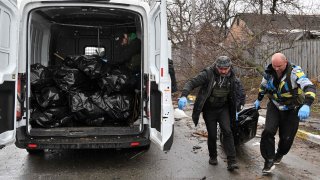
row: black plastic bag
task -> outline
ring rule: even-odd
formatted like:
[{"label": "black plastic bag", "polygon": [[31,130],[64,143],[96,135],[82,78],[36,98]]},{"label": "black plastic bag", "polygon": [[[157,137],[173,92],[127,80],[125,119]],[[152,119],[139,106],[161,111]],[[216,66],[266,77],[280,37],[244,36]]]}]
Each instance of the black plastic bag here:
[{"label": "black plastic bag", "polygon": [[67,66],[62,66],[61,68],[57,70],[54,74],[54,80],[59,88],[62,90],[67,91],[74,91],[80,88],[85,87],[90,87],[91,85],[89,79],[80,71],[78,69],[66,67]]},{"label": "black plastic bag", "polygon": [[70,56],[65,59],[65,64],[70,67],[76,68],[83,72],[85,74],[91,79],[96,79],[101,77],[106,74],[109,70],[108,66],[104,61],[103,62],[99,56],[93,56],[84,55],[80,56]]},{"label": "black plastic bag", "polygon": [[38,91],[47,86],[51,86],[54,84],[52,72],[46,67],[38,63],[31,65],[30,82],[32,91]]},{"label": "black plastic bag", "polygon": [[102,89],[108,93],[106,94],[109,94],[113,92],[118,92],[122,90],[126,85],[128,81],[128,76],[122,72],[118,69],[115,69],[108,75],[98,80],[98,84],[100,87]]},{"label": "black plastic bag", "polygon": [[127,95],[115,94],[109,96],[105,93],[102,97],[100,94],[95,94],[91,96],[92,102],[102,109],[105,110],[109,117],[115,120],[126,120],[130,117],[132,112],[133,98],[131,95]]},{"label": "black plastic bag", "polygon": [[[256,136],[257,126],[259,116],[259,112],[254,107],[250,107],[252,108],[244,109],[238,113],[238,121],[235,122],[235,126],[233,127],[232,128],[234,139],[234,141],[235,145],[239,145],[247,142],[254,138]],[[223,133],[221,133],[220,140],[223,141]]]},{"label": "black plastic bag", "polygon": [[41,110],[37,109],[31,113],[30,123],[34,126],[38,126],[37,125],[41,127],[50,128],[59,127],[67,124],[72,122],[73,118],[73,115],[70,114],[67,107],[59,107],[55,108],[50,108],[44,111],[39,111]]},{"label": "black plastic bag", "polygon": [[86,119],[85,122],[87,125],[94,126],[102,126],[105,121],[106,121],[105,117],[98,117],[100,118],[90,119]]},{"label": "black plastic bag", "polygon": [[107,114],[106,113],[105,111],[91,101],[90,96],[85,93],[79,92],[73,92],[71,96],[71,111],[76,113],[77,116],[80,121],[87,119],[93,119],[101,117],[102,117]]},{"label": "black plastic bag", "polygon": [[52,107],[57,107],[67,105],[67,98],[65,92],[63,92],[57,88],[55,87],[46,87],[42,89],[40,93],[37,93],[35,94],[38,105],[43,108]]},{"label": "black plastic bag", "polygon": [[127,95],[123,95],[117,94],[119,95],[115,95],[107,97],[108,98],[104,100],[109,107],[111,111],[107,111],[108,115],[113,118],[121,120],[124,120],[130,117],[131,113],[131,111],[132,97]]}]

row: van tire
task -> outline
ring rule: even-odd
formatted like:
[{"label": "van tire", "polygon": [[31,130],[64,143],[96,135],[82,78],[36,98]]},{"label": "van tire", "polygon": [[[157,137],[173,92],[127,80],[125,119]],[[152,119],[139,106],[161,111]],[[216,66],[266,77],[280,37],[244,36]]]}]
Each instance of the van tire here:
[{"label": "van tire", "polygon": [[29,154],[30,155],[38,155],[44,153],[44,150],[42,149],[26,149],[26,150]]}]

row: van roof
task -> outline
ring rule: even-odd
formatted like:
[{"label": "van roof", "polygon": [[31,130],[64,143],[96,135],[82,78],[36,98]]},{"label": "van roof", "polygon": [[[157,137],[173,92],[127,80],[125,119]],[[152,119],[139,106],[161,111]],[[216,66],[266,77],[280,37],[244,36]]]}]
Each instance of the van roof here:
[{"label": "van roof", "polygon": [[[73,2],[71,1],[79,2],[83,1],[84,2],[92,2],[94,3],[96,1],[97,2],[101,1],[102,3],[102,1],[109,2],[107,1],[112,2],[128,4],[135,4],[143,2],[144,3],[148,3],[149,1],[149,0],[21,0],[19,1],[25,3],[31,2],[48,1],[53,1],[60,2],[58,1],[64,2],[68,2],[66,1]],[[16,3],[17,3],[17,0],[10,0],[8,1],[12,1]],[[154,0],[150,0],[151,1],[152,1]]]},{"label": "van roof", "polygon": [[[126,4],[140,6],[145,8],[148,12],[148,10],[150,7],[148,2],[150,1],[151,2],[156,1],[154,0],[118,0],[20,0],[20,8],[25,6],[25,5],[29,3],[44,2],[53,2],[57,3],[62,2],[60,3],[66,2],[70,2],[81,3],[81,1],[85,3],[91,2],[93,3],[101,1],[100,2],[100,3],[104,2],[108,3]],[[9,0],[12,1],[18,1],[16,0]]]}]

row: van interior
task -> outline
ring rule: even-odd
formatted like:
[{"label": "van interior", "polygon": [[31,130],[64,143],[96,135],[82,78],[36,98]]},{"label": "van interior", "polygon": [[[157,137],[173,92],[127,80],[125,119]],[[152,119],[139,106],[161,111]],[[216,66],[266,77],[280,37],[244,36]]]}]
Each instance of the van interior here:
[{"label": "van interior", "polygon": [[28,23],[27,70],[26,83],[27,95],[26,110],[29,134],[39,136],[66,136],[79,133],[89,135],[116,135],[137,133],[143,130],[143,110],[146,104],[142,99],[143,89],[145,83],[143,79],[143,42],[141,35],[143,30],[141,16],[135,12],[123,9],[80,6],[76,7],[64,6],[66,7],[44,7],[33,10],[29,15]]}]

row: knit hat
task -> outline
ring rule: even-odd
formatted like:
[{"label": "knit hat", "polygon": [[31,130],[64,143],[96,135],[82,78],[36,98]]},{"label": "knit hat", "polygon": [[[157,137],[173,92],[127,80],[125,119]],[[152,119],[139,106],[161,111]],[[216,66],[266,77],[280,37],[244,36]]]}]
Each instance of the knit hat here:
[{"label": "knit hat", "polygon": [[219,56],[216,61],[216,65],[218,68],[223,67],[230,67],[232,64],[231,59],[229,57],[225,56]]}]

